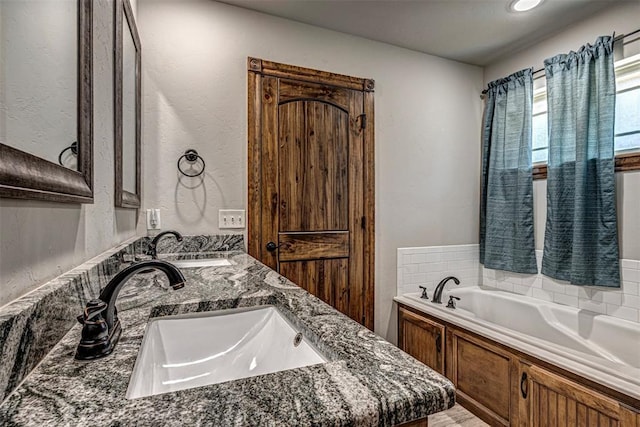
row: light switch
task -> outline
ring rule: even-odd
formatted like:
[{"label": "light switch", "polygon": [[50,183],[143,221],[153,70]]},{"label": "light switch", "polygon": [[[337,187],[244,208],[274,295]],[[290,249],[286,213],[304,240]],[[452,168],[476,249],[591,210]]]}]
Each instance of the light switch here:
[{"label": "light switch", "polygon": [[245,228],[245,210],[233,210],[228,209],[224,210],[219,210],[219,229],[232,229]]}]

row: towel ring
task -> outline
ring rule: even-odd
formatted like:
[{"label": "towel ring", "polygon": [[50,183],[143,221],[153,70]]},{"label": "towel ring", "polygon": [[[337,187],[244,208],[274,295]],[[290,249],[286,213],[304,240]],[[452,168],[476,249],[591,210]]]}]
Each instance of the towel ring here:
[{"label": "towel ring", "polygon": [[63,149],[60,153],[58,157],[58,161],[61,166],[64,166],[62,159],[63,154],[70,149],[72,154],[77,156],[78,152],[78,145],[77,141],[74,141],[70,146]]},{"label": "towel ring", "polygon": [[[192,149],[187,149],[184,153],[178,160],[177,163],[178,170],[185,176],[190,177],[196,177],[201,175],[205,171],[206,165],[204,159],[198,154],[196,150]],[[202,164],[201,170],[199,172],[192,174],[187,173],[183,170],[181,166],[181,161],[184,160],[191,165],[194,165],[199,159]]]}]

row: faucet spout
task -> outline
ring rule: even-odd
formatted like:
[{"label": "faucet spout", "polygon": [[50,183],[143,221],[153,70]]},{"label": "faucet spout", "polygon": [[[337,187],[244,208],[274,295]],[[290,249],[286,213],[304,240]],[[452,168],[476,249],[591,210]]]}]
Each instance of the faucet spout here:
[{"label": "faucet spout", "polygon": [[120,337],[121,327],[117,317],[116,300],[120,291],[129,278],[141,271],[153,269],[159,270],[166,274],[171,287],[175,290],[184,287],[185,278],[178,268],[168,262],[159,260],[149,260],[137,263],[125,268],[116,274],[103,290],[98,298],[88,302],[82,315],[78,316],[78,321],[83,325],[82,336],[75,355],[76,360],[90,360],[106,356],[112,352]]},{"label": "faucet spout", "polygon": [[449,280],[453,280],[456,285],[460,284],[460,280],[453,276],[449,276],[440,281],[440,282],[435,289],[433,297],[432,302],[435,303],[441,304],[442,302],[441,297],[442,299],[442,294],[444,287]]},{"label": "faucet spout", "polygon": [[147,255],[151,255],[152,259],[157,259],[157,244],[161,238],[167,235],[173,235],[179,243],[183,240],[183,236],[179,232],[172,230],[168,230],[157,234],[149,244],[147,251]]}]

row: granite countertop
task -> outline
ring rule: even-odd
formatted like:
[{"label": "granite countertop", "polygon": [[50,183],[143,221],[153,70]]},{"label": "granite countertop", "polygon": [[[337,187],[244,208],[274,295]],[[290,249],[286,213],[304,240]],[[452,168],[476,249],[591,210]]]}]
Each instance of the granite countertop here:
[{"label": "granite countertop", "polygon": [[[246,254],[239,252],[227,252],[231,266],[182,269],[187,281],[185,288],[172,291],[161,273],[138,274],[123,288],[117,303],[118,313],[123,329],[121,338],[112,355],[93,362],[76,362],[73,357],[80,335],[81,325],[74,326],[44,359],[0,406],[0,425],[242,425],[271,426],[311,425],[320,426],[349,425],[398,425],[454,406],[455,389],[449,381],[362,326],[348,318]],[[327,363],[175,392],[130,400],[125,397],[129,381],[148,320],[152,317],[262,305],[273,304],[294,323],[329,359]]]}]

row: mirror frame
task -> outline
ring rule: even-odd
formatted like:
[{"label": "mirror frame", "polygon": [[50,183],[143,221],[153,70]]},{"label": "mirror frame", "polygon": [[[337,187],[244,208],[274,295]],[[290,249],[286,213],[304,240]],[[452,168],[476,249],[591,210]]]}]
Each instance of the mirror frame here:
[{"label": "mirror frame", "polygon": [[77,131],[78,151],[77,170],[72,170],[0,142],[0,197],[42,200],[71,203],[93,203],[93,45],[92,0],[78,0],[78,58]]},{"label": "mirror frame", "polygon": [[[141,83],[141,46],[133,11],[129,0],[115,0],[115,7],[114,68],[115,72],[114,76],[115,106],[114,110],[115,134],[115,206],[126,208],[139,208],[141,204]],[[136,169],[135,173],[136,187],[135,193],[124,190],[123,185],[123,111],[123,36],[125,21],[132,37],[136,52],[135,63],[135,131]]]}]

